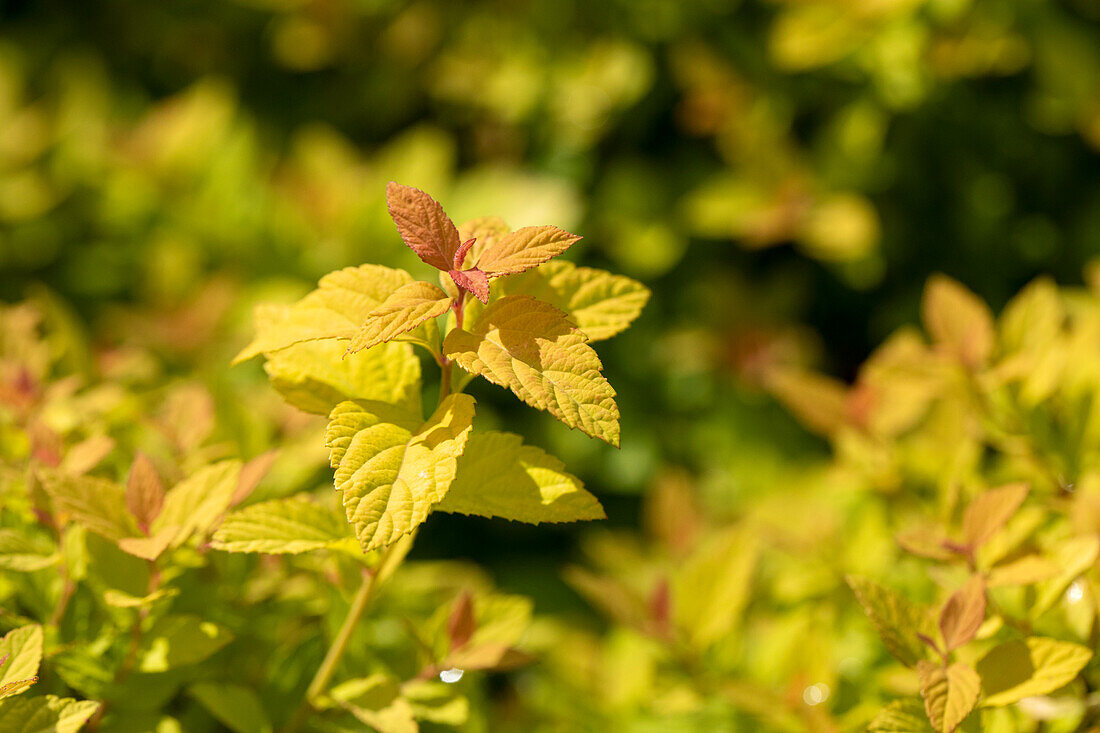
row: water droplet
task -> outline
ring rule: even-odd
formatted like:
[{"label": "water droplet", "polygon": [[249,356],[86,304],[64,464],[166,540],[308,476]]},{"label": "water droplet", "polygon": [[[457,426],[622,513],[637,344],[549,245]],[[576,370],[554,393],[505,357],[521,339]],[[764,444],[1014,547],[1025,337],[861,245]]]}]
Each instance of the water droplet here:
[{"label": "water droplet", "polygon": [[439,673],[439,677],[442,682],[450,684],[458,682],[462,677],[464,673],[464,670],[457,668],[449,668],[451,669],[444,670]]},{"label": "water droplet", "polygon": [[804,703],[810,706],[818,705],[828,699],[830,692],[830,688],[825,683],[818,683],[806,687],[803,692],[803,699]]},{"label": "water droplet", "polygon": [[1066,589],[1066,599],[1069,604],[1075,604],[1081,601],[1084,595],[1084,588],[1080,581],[1075,581]]}]

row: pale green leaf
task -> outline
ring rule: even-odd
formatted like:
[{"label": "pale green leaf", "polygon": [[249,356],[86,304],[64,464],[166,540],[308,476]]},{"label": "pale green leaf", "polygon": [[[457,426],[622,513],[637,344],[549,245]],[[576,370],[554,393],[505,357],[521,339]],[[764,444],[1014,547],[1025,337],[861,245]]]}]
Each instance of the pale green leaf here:
[{"label": "pale green leaf", "polygon": [[619,412],[614,400],[615,392],[601,373],[602,366],[596,353],[586,342],[586,337],[570,323],[562,312],[548,304],[524,295],[505,296],[490,304],[478,317],[471,331],[456,328],[447,335],[443,351],[470,373],[484,376],[493,383],[509,388],[523,401],[538,409],[545,409],[567,425],[616,446],[620,443]]},{"label": "pale green leaf", "polygon": [[925,660],[919,660],[917,669],[926,712],[935,730],[941,733],[952,733],[974,708],[981,689],[981,680],[973,668],[961,663],[955,663],[945,669],[941,665]]},{"label": "pale green leaf", "polygon": [[451,308],[452,299],[437,287],[428,283],[416,281],[401,287],[392,294],[381,304],[368,314],[363,325],[353,337],[346,353],[352,354],[392,340],[424,323],[441,315]]},{"label": "pale green leaf", "polygon": [[442,725],[459,726],[465,724],[469,716],[470,706],[466,697],[456,694],[455,686],[435,680],[413,680],[401,686],[402,696],[410,703],[415,718]]},{"label": "pale green leaf", "polygon": [[45,695],[36,697],[16,697],[0,701],[0,731],[7,733],[76,733],[99,708],[99,703]]},{"label": "pale green leaf", "polygon": [[672,585],[672,606],[675,623],[682,629],[693,647],[701,651],[726,636],[740,624],[742,613],[749,599],[751,582],[756,568],[759,551],[759,541],[751,534],[735,526],[710,539],[687,558],[674,577]]},{"label": "pale green leaf", "polygon": [[238,485],[242,465],[239,460],[226,460],[201,468],[175,486],[166,493],[162,509],[150,528],[154,536],[175,527],[169,546],[176,548],[194,534],[206,534],[227,510]]},{"label": "pale green leaf", "polygon": [[914,698],[907,698],[890,702],[871,722],[867,729],[867,733],[929,733],[933,731],[921,700]]},{"label": "pale green leaf", "polygon": [[474,399],[468,395],[456,394],[448,397],[425,423],[417,414],[390,404],[366,401],[341,403],[333,410],[326,436],[337,489],[342,491],[347,516],[365,552],[391,544],[420,525],[435,505],[443,498],[456,474],[457,459],[463,452],[474,417]]},{"label": "pale green leaf", "polygon": [[557,227],[548,225],[542,226],[525,227],[503,235],[482,249],[476,262],[478,267],[493,276],[520,273],[535,267],[566,251],[569,247],[581,238]]},{"label": "pale green leaf", "polygon": [[290,498],[259,503],[228,515],[218,529],[211,544],[213,548],[231,552],[282,554],[292,554],[330,547],[344,543],[351,538],[345,521],[328,508],[304,498]]},{"label": "pale green leaf", "polygon": [[636,280],[597,269],[576,266],[566,261],[552,261],[524,273],[503,278],[494,286],[501,295],[526,294],[557,307],[592,341],[607,339],[625,330],[639,315],[650,297],[650,291]]},{"label": "pale green leaf", "polygon": [[416,733],[418,729],[411,704],[402,697],[400,688],[396,681],[382,674],[374,674],[369,677],[350,680],[338,685],[331,690],[330,697],[360,720],[381,733]]},{"label": "pale green leaf", "polygon": [[1024,640],[1013,640],[997,646],[984,656],[976,665],[984,694],[983,706],[995,707],[1013,704],[1024,698],[1051,693],[1072,681],[1093,656],[1092,650],[1080,645],[1043,637],[1030,637]]},{"label": "pale green leaf", "polygon": [[931,637],[935,628],[928,610],[911,602],[903,596],[868,579],[856,576],[848,576],[847,581],[888,649],[904,665],[912,667],[919,660],[925,657],[926,651],[924,644],[916,636],[922,634]]},{"label": "pale green leaf", "polygon": [[32,572],[44,569],[57,564],[59,556],[52,544],[45,540],[36,536],[30,537],[11,529],[0,529],[0,570],[6,570],[18,572]]},{"label": "pale green leaf", "polygon": [[345,346],[334,340],[298,344],[268,356],[265,368],[275,389],[291,404],[306,412],[327,415],[337,403],[347,400],[375,400],[404,405],[411,410],[419,409],[421,367],[410,346],[403,343],[389,343],[344,358]]},{"label": "pale green leaf", "polygon": [[136,523],[126,507],[124,487],[106,479],[86,476],[70,476],[59,472],[42,470],[40,474],[44,488],[50,496],[57,511],[62,514],[66,514],[89,530],[113,541],[136,534],[138,530]]},{"label": "pale green leaf", "polygon": [[178,588],[170,587],[162,587],[152,593],[141,597],[135,596],[116,589],[110,589],[104,592],[104,600],[108,605],[119,608],[141,608],[152,604],[162,599],[175,597],[180,592]]},{"label": "pale green leaf", "polygon": [[203,661],[218,651],[234,638],[231,633],[213,623],[192,615],[173,615],[160,618],[143,636],[138,655],[137,669],[142,672],[163,672]]},{"label": "pale green leaf", "polygon": [[458,464],[457,475],[446,495],[435,509],[442,511],[488,517],[498,517],[527,523],[562,522],[605,518],[605,514],[597,499],[585,489],[581,481],[564,470],[564,464],[537,447],[524,445],[521,437],[510,433],[489,432],[472,435]]},{"label": "pale green leaf", "polygon": [[29,625],[13,629],[0,640],[0,660],[4,660],[0,667],[0,687],[36,678],[42,658],[44,638],[42,627],[38,625]]},{"label": "pale green leaf", "polygon": [[261,701],[254,691],[247,687],[223,682],[213,683],[204,682],[191,685],[187,690],[206,710],[234,733],[270,733],[273,729]]}]

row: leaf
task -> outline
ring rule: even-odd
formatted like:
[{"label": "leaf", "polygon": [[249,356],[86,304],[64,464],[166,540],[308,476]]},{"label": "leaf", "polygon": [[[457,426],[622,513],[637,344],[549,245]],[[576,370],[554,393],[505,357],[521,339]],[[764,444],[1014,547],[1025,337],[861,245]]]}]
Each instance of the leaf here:
[{"label": "leaf", "polygon": [[892,701],[872,720],[867,729],[867,733],[928,733],[932,731],[925,709],[920,699],[911,698]]},{"label": "leaf", "polygon": [[520,229],[501,236],[482,250],[476,264],[492,277],[523,272],[539,265],[566,251],[573,244],[581,238],[555,226],[533,226]]},{"label": "leaf", "polygon": [[177,536],[179,527],[173,526],[168,526],[161,529],[157,534],[147,537],[138,537],[124,538],[118,541],[119,548],[127,553],[146,560],[156,560],[172,543]]},{"label": "leaf", "polygon": [[446,495],[435,508],[440,511],[506,519],[535,524],[546,522],[562,522],[606,518],[605,514],[597,499],[585,489],[581,481],[565,471],[562,462],[534,446],[524,445],[521,437],[512,433],[488,432],[471,435],[457,467],[457,475]]},{"label": "leaf", "polygon": [[576,266],[566,261],[551,261],[525,273],[503,278],[495,286],[501,295],[526,294],[557,307],[593,341],[607,339],[626,329],[639,315],[650,297],[650,291],[636,280],[597,269]]},{"label": "leaf", "polygon": [[329,692],[331,698],[354,715],[357,719],[382,733],[416,733],[418,727],[414,719],[411,704],[401,696],[400,686],[395,681],[383,674],[374,674],[369,677],[349,680],[338,685]]},{"label": "leaf", "polygon": [[527,654],[504,643],[491,642],[483,644],[470,644],[449,654],[442,666],[446,668],[455,668],[463,670],[492,670],[499,671],[517,668],[533,662],[534,658]]},{"label": "leaf", "polygon": [[995,647],[977,663],[976,668],[981,679],[984,695],[983,706],[990,707],[1010,705],[1026,697],[1048,694],[1071,682],[1094,655],[1088,648],[1075,644],[1042,637],[1030,637],[1024,640],[1013,640]]},{"label": "leaf", "polygon": [[994,339],[993,318],[989,307],[980,299],[957,281],[942,275],[933,275],[927,282],[921,306],[922,318],[925,328],[936,343],[969,367],[976,367],[987,361],[992,351]]},{"label": "leaf", "polygon": [[975,574],[969,578],[965,584],[949,598],[940,615],[939,626],[946,646],[945,651],[950,652],[964,645],[974,638],[985,617],[986,599],[984,581],[980,575]]},{"label": "leaf", "polygon": [[0,529],[0,570],[7,570],[17,572],[33,572],[57,565],[60,556],[55,552],[54,547],[50,542],[38,536],[30,537],[11,529]]},{"label": "leaf", "polygon": [[490,304],[477,319],[472,331],[456,328],[448,334],[444,344],[444,353],[459,363],[468,372],[485,376],[489,381],[512,390],[521,400],[538,409],[545,409],[567,425],[615,446],[619,444],[619,412],[614,400],[615,392],[601,373],[602,366],[596,353],[586,342],[586,337],[568,321],[563,313],[552,306],[527,296],[514,295],[504,297]]},{"label": "leaf", "polygon": [[903,665],[911,667],[925,657],[926,650],[916,635],[923,634],[929,637],[933,632],[933,624],[927,610],[911,602],[903,596],[868,579],[849,575],[847,581],[888,649]]},{"label": "leaf", "polygon": [[38,681],[38,677],[31,677],[31,678],[4,683],[0,684],[0,700],[19,695],[29,689]]},{"label": "leaf", "polygon": [[484,304],[488,303],[490,291],[488,275],[477,267],[464,270],[451,269],[449,275],[455,284],[467,291],[472,293]]},{"label": "leaf", "polygon": [[115,447],[114,439],[106,435],[97,435],[86,439],[71,447],[66,454],[60,465],[60,470],[74,476],[83,475],[99,464]]},{"label": "leaf", "polygon": [[1029,610],[1032,618],[1036,619],[1052,607],[1063,594],[1070,584],[1091,567],[1100,555],[1100,539],[1094,534],[1071,537],[1062,541],[1051,554],[1051,559],[1060,568],[1057,577],[1042,583],[1037,590],[1037,596]]},{"label": "leaf", "polygon": [[173,615],[160,618],[143,636],[138,655],[137,669],[142,672],[154,673],[163,672],[203,661],[221,649],[233,639],[233,635],[227,630],[193,615]]},{"label": "leaf", "polygon": [[216,532],[211,546],[222,551],[241,553],[294,554],[336,546],[350,540],[346,523],[331,510],[305,498],[294,497],[258,503],[228,515]]},{"label": "leaf", "polygon": [[1027,585],[1044,581],[1055,577],[1059,572],[1058,566],[1048,559],[1031,553],[1013,561],[993,567],[989,572],[987,579],[987,587],[993,587]]},{"label": "leaf", "polygon": [[413,680],[402,685],[402,696],[409,701],[416,719],[449,726],[462,726],[469,717],[470,704],[466,697],[456,694],[455,686],[443,683],[438,680]]},{"label": "leaf", "polygon": [[40,475],[44,487],[51,498],[57,511],[66,514],[89,530],[114,541],[137,533],[138,529],[126,506],[125,488],[111,481],[100,478],[85,476],[76,477],[53,471],[41,470]]},{"label": "leaf", "polygon": [[394,403],[418,410],[420,402],[420,363],[408,344],[391,342],[342,359],[346,347],[337,342],[316,342],[296,345],[269,356],[265,368],[273,385],[286,401],[305,412],[327,415],[337,403],[347,400],[376,400]]},{"label": "leaf", "polygon": [[43,653],[44,636],[42,627],[38,625],[28,625],[14,629],[6,634],[0,641],[0,659],[4,660],[0,667],[0,688],[15,684],[20,685],[36,680]]},{"label": "leaf", "polygon": [[342,491],[347,516],[365,552],[391,544],[423,522],[434,505],[442,499],[456,474],[457,459],[462,453],[472,426],[475,399],[463,394],[453,394],[446,398],[429,419],[422,423],[418,415],[394,405],[365,401],[340,403],[333,411],[326,435],[337,490]]},{"label": "leaf", "polygon": [[[370,312],[379,306],[399,288],[413,282],[413,278],[403,270],[368,264],[336,271],[322,277],[317,288],[293,305],[261,305],[256,308],[254,317],[257,334],[254,340],[234,358],[234,364],[263,353],[269,355],[302,343],[349,339],[359,331]],[[406,340],[419,342],[422,335],[415,332],[405,335]]]},{"label": "leaf", "polygon": [[11,698],[0,701],[0,729],[6,733],[76,733],[99,708],[100,704],[92,701],[80,701],[68,698],[59,698],[52,695]]},{"label": "leaf", "polygon": [[242,464],[237,460],[226,460],[201,468],[168,491],[165,497],[162,510],[150,527],[154,536],[174,527],[169,546],[178,547],[194,534],[203,535],[210,530],[227,510],[238,485]]},{"label": "leaf", "polygon": [[471,239],[475,240],[468,255],[464,261],[455,262],[455,266],[461,268],[466,260],[473,262],[477,262],[482,252],[511,231],[509,226],[502,218],[492,216],[478,218],[465,222],[458,227],[460,238],[464,243]]},{"label": "leaf", "polygon": [[140,608],[148,606],[161,599],[174,597],[180,593],[179,588],[167,587],[161,588],[143,597],[139,597],[114,589],[106,590],[103,595],[104,600],[108,605],[119,608]]},{"label": "leaf", "polygon": [[1030,488],[1025,484],[1019,483],[1004,486],[984,492],[972,501],[965,511],[962,524],[962,541],[973,548],[980,547],[1002,528],[1024,501]]},{"label": "leaf", "polygon": [[473,612],[472,596],[467,590],[459,595],[454,604],[447,623],[447,633],[450,649],[453,650],[463,646],[468,642],[476,629],[476,619]]},{"label": "leaf", "polygon": [[163,506],[165,491],[157,471],[148,457],[139,451],[136,455],[128,477],[125,496],[127,508],[137,521],[140,528],[145,531],[156,518]]},{"label": "leaf", "polygon": [[204,682],[191,685],[187,690],[207,711],[234,733],[269,733],[273,730],[260,699],[252,689],[239,685],[222,682]]},{"label": "leaf", "polygon": [[452,270],[454,257],[461,243],[458,231],[439,203],[419,189],[391,182],[387,186],[387,203],[389,212],[404,242],[427,264],[444,271]]},{"label": "leaf", "polygon": [[673,617],[677,626],[682,629],[693,647],[702,651],[732,632],[740,623],[742,613],[748,602],[751,583],[759,555],[758,541],[738,526],[726,530],[711,539],[689,556],[673,579],[672,592]]},{"label": "leaf", "polygon": [[843,382],[825,376],[793,368],[779,368],[768,377],[767,386],[770,392],[808,429],[824,436],[831,436],[845,424],[847,417],[847,402],[848,388]]},{"label": "leaf", "polygon": [[975,670],[962,663],[956,663],[945,669],[938,664],[925,660],[920,660],[917,665],[917,669],[926,712],[935,730],[944,733],[952,733],[975,706],[981,689],[981,680]]},{"label": "leaf", "polygon": [[273,449],[253,458],[242,466],[237,486],[230,500],[230,506],[236,506],[247,499],[271,469],[279,455],[278,449]]},{"label": "leaf", "polygon": [[451,307],[453,300],[437,287],[428,283],[416,281],[401,287],[368,314],[364,323],[347,348],[347,353],[354,353],[394,339],[399,335],[415,328],[425,321],[443,314]]}]

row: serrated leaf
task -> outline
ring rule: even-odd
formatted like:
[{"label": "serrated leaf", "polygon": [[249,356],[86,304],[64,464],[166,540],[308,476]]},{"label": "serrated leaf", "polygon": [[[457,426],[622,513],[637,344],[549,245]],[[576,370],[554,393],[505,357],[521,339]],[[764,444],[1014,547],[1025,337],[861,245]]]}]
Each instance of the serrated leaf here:
[{"label": "serrated leaf", "polygon": [[535,524],[546,522],[563,522],[606,518],[603,509],[596,498],[586,490],[579,479],[564,471],[564,463],[534,446],[524,445],[521,436],[500,432],[489,432],[471,435],[458,465],[456,477],[446,495],[435,509],[441,511],[488,517],[495,517]]},{"label": "serrated leaf", "polygon": [[6,733],[76,733],[99,708],[100,703],[46,695],[35,697],[17,697],[0,701],[0,729]]},{"label": "serrated leaf", "polygon": [[21,694],[32,687],[38,681],[38,677],[31,677],[31,678],[4,683],[0,683],[0,700],[1,700]]},{"label": "serrated leaf", "polygon": [[358,720],[371,726],[381,733],[416,733],[418,727],[415,721],[411,704],[401,696],[401,690],[396,681],[382,674],[374,674],[369,677],[349,680],[334,687],[329,693],[331,698],[354,715]]},{"label": "serrated leaf", "polygon": [[981,679],[984,698],[982,705],[988,707],[1010,705],[1026,697],[1048,694],[1071,682],[1094,655],[1088,648],[1076,644],[1043,637],[1030,637],[1024,640],[1013,640],[995,647],[977,663],[976,668]]},{"label": "serrated leaf", "polygon": [[173,615],[162,617],[143,635],[138,654],[137,669],[142,672],[163,672],[200,662],[218,651],[233,639],[233,635],[227,630],[193,615]]},{"label": "serrated leaf", "polygon": [[42,627],[38,625],[29,625],[14,629],[6,634],[0,641],[0,659],[5,660],[0,666],[0,687],[36,678],[42,658],[44,638]]},{"label": "serrated leaf", "polygon": [[484,304],[488,303],[490,290],[489,285],[489,276],[477,267],[464,270],[452,269],[448,273],[454,283],[464,290],[470,292]]},{"label": "serrated leaf", "polygon": [[498,276],[523,272],[539,265],[561,254],[581,238],[560,228],[548,225],[527,227],[505,234],[481,250],[477,261],[477,266],[492,276]]},{"label": "serrated leaf", "polygon": [[91,531],[113,541],[136,534],[138,529],[126,506],[125,489],[120,485],[105,479],[86,476],[74,477],[59,472],[42,470],[40,474],[43,485],[53,501],[56,510],[65,514]]},{"label": "serrated leaf", "polygon": [[159,475],[149,458],[139,452],[135,457],[127,481],[125,497],[127,507],[142,529],[146,530],[155,519],[162,509],[165,491]]},{"label": "serrated leaf", "polygon": [[1026,497],[1029,489],[1025,483],[1008,485],[983,492],[970,503],[964,513],[962,528],[962,541],[971,547],[979,547],[995,535],[1015,513]]},{"label": "serrated leaf", "polygon": [[333,410],[326,435],[337,489],[341,491],[347,516],[365,552],[391,544],[423,522],[434,505],[443,498],[456,474],[457,459],[463,452],[474,417],[474,399],[463,393],[448,396],[425,423],[416,414],[390,404],[366,401],[341,403]]},{"label": "serrated leaf", "polygon": [[415,328],[425,321],[443,314],[451,307],[452,299],[437,287],[428,283],[416,281],[400,287],[381,304],[370,312],[361,328],[353,337],[346,353],[354,353],[394,339],[398,336]]},{"label": "serrated leaf", "polygon": [[740,624],[742,613],[749,600],[750,588],[759,553],[759,544],[755,537],[738,527],[734,527],[716,535],[695,551],[680,567],[672,582],[672,599],[673,619],[695,649],[704,650],[730,633]]},{"label": "serrated leaf", "polygon": [[227,510],[238,485],[242,465],[239,460],[226,460],[201,468],[168,491],[161,511],[150,528],[154,537],[174,526],[175,530],[169,543],[169,547],[178,547],[194,534],[202,535],[209,531]]},{"label": "serrated leaf", "polygon": [[334,341],[320,341],[295,345],[269,356],[265,366],[273,386],[287,402],[306,412],[327,415],[337,403],[348,400],[376,400],[400,404],[412,409],[419,409],[421,365],[408,344],[391,342],[344,358],[345,345]]},{"label": "serrated leaf", "polygon": [[454,257],[461,244],[458,230],[438,202],[425,192],[412,187],[390,182],[387,186],[387,204],[389,212],[403,240],[425,263],[444,271],[452,269]]},{"label": "serrated leaf", "polygon": [[586,342],[585,336],[569,322],[560,310],[528,296],[515,295],[504,297],[490,304],[479,316],[471,331],[456,328],[448,334],[444,344],[444,353],[459,363],[468,372],[481,375],[494,383],[508,388],[522,400],[537,409],[544,409],[569,426],[618,446],[620,433],[618,408],[614,400],[615,392],[601,373],[602,366],[596,353]]},{"label": "serrated leaf", "polygon": [[933,731],[921,700],[914,698],[908,698],[893,701],[877,714],[867,728],[867,733],[929,733]]},{"label": "serrated leaf", "polygon": [[228,515],[216,532],[211,546],[216,549],[231,552],[279,554],[294,554],[331,547],[348,541],[350,536],[346,522],[329,509],[307,499],[295,497],[258,503]]},{"label": "serrated leaf", "polygon": [[985,303],[960,283],[943,275],[934,275],[927,282],[921,305],[922,320],[926,329],[936,343],[967,366],[975,367],[987,361],[992,351],[994,334],[992,313]]},{"label": "serrated leaf", "polygon": [[525,273],[503,278],[494,286],[501,295],[526,294],[557,307],[593,341],[607,339],[625,330],[640,314],[650,296],[650,291],[638,281],[602,270],[576,266],[566,261],[551,261]]},{"label": "serrated leaf", "polygon": [[47,568],[57,564],[59,556],[51,543],[39,537],[28,537],[21,533],[10,529],[0,529],[0,570],[7,570],[17,572],[33,572]]},{"label": "serrated leaf", "polygon": [[980,575],[972,575],[961,588],[950,596],[940,614],[939,625],[945,644],[945,651],[952,651],[964,645],[974,638],[985,617],[986,599],[984,581]]},{"label": "serrated leaf", "polygon": [[234,733],[270,733],[273,729],[258,695],[249,688],[239,685],[221,682],[215,683],[204,682],[194,684],[188,687],[188,692],[212,715]]},{"label": "serrated leaf", "polygon": [[[376,265],[362,265],[332,272],[320,279],[317,288],[293,305],[260,305],[255,309],[254,318],[257,334],[254,340],[233,359],[235,364],[263,353],[270,355],[299,344],[350,339],[359,331],[370,312],[382,304],[390,295],[403,286],[413,282],[413,278],[402,270]],[[403,336],[403,340],[419,342],[424,335],[414,331]]]},{"label": "serrated leaf", "polygon": [[846,580],[878,632],[887,649],[905,666],[912,667],[919,660],[925,657],[925,647],[916,635],[921,634],[928,636],[935,632],[932,618],[926,609],[911,602],[903,596],[868,579],[856,576],[848,576]]},{"label": "serrated leaf", "polygon": [[952,733],[974,708],[981,689],[981,680],[976,672],[970,667],[961,663],[955,663],[945,669],[938,664],[925,660],[919,660],[917,670],[926,712],[935,730],[941,733]]}]

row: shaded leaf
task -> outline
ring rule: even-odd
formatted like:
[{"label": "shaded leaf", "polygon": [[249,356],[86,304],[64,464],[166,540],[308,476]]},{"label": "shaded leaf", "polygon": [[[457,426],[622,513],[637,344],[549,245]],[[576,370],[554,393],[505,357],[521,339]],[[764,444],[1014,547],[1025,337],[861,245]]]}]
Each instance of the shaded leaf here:
[{"label": "shaded leaf", "polygon": [[9,529],[0,529],[0,570],[6,570],[18,572],[33,572],[47,568],[57,564],[59,556],[50,542],[37,536],[29,537],[20,532]]},{"label": "shaded leaf", "polygon": [[228,515],[215,533],[211,547],[229,552],[245,552],[277,554],[292,554],[330,547],[347,542],[350,538],[346,522],[329,509],[307,499],[291,498],[258,503]]},{"label": "shaded leaf", "polygon": [[447,633],[450,647],[452,651],[465,645],[473,635],[477,625],[473,610],[472,596],[467,590],[459,595],[454,604],[447,624]]},{"label": "shaded leaf", "polygon": [[159,475],[149,458],[145,454],[138,452],[135,457],[127,481],[125,497],[127,508],[137,521],[140,528],[145,532],[161,511],[164,499],[165,491]]},{"label": "shaded leaf", "polygon": [[100,703],[46,695],[34,697],[15,697],[0,701],[0,729],[6,733],[76,733],[99,708]]},{"label": "shaded leaf", "polygon": [[203,661],[229,643],[234,638],[230,632],[214,624],[192,615],[173,615],[162,617],[143,635],[136,668],[142,672],[163,672]]},{"label": "shaded leaf", "polygon": [[693,647],[703,650],[732,632],[741,622],[742,613],[749,600],[750,588],[759,553],[759,544],[755,537],[735,526],[720,533],[705,543],[686,559],[672,581],[672,609],[674,622],[684,633]]},{"label": "shaded leaf", "polygon": [[204,534],[213,528],[217,521],[227,510],[238,485],[242,464],[237,460],[227,460],[202,467],[168,491],[160,513],[152,524],[151,530],[154,537],[174,527],[169,546],[176,548],[194,534]]},{"label": "shaded leaf", "polygon": [[360,721],[369,725],[381,733],[415,733],[419,729],[414,719],[412,707],[401,695],[401,691],[397,682],[382,674],[374,674],[369,677],[349,680],[338,685],[331,690],[330,695],[333,700],[350,712]]},{"label": "shaded leaf", "polygon": [[74,477],[60,472],[41,470],[40,475],[44,487],[51,498],[57,511],[67,515],[87,529],[113,541],[136,534],[138,529],[126,506],[125,489],[120,485],[105,479],[86,476]]},{"label": "shaded leaf", "polygon": [[222,682],[214,683],[203,682],[191,685],[187,690],[207,711],[234,733],[270,733],[272,728],[261,701],[254,691],[244,686]]},{"label": "shaded leaf", "polygon": [[524,445],[521,437],[512,433],[488,432],[471,435],[457,467],[457,475],[446,495],[435,509],[441,511],[507,519],[536,524],[544,522],[561,522],[605,518],[605,514],[597,499],[585,489],[579,479],[564,471],[564,463],[534,446]]},{"label": "shaded leaf", "polygon": [[468,254],[463,261],[454,263],[456,267],[460,268],[467,262],[476,263],[483,251],[512,230],[502,218],[494,216],[486,216],[467,221],[458,227],[460,238],[464,243],[471,239],[475,240]]},{"label": "shaded leaf", "polygon": [[931,617],[926,609],[911,602],[903,596],[868,579],[849,575],[847,581],[888,649],[904,665],[911,667],[925,657],[926,649],[919,639],[918,634],[929,636],[934,632]]},{"label": "shaded leaf", "polygon": [[1001,706],[1013,704],[1024,698],[1050,693],[1068,684],[1089,661],[1093,654],[1088,648],[1075,644],[1042,637],[1030,637],[1024,640],[1014,640],[999,645],[986,654],[975,666],[981,679],[984,696],[983,706]]},{"label": "shaded leaf", "polygon": [[451,307],[452,299],[437,287],[428,283],[416,281],[403,286],[390,295],[385,301],[367,314],[365,321],[347,348],[347,353],[354,353],[394,339],[398,336],[415,328],[425,321],[443,314]]},{"label": "shaded leaf", "polygon": [[970,667],[961,663],[955,663],[945,669],[938,664],[925,660],[919,660],[917,669],[926,712],[935,730],[941,733],[952,733],[975,706],[981,689],[981,680],[976,672]]},{"label": "shaded leaf", "polygon": [[556,308],[528,296],[514,295],[502,298],[490,304],[478,318],[471,331],[456,328],[448,334],[444,344],[444,353],[459,363],[468,372],[485,376],[489,381],[512,390],[521,400],[538,409],[545,409],[567,425],[615,446],[619,444],[619,412],[614,400],[615,392],[601,373],[602,365],[583,335]]},{"label": "shaded leaf", "polygon": [[872,720],[867,729],[867,733],[929,733],[933,731],[921,700],[916,698],[907,698],[891,702]]}]

